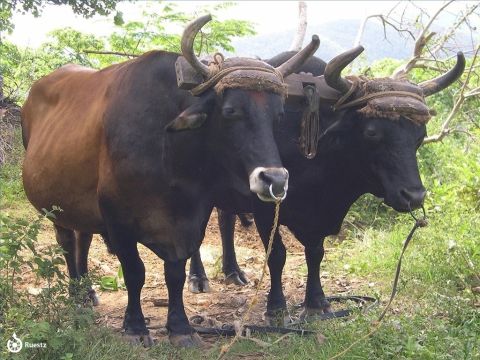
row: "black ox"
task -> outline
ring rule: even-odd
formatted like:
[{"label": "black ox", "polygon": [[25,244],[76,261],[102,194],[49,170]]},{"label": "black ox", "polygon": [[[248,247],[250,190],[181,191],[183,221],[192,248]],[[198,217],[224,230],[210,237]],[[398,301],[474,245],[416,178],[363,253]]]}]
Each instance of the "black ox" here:
[{"label": "black ox", "polygon": [[[281,204],[279,222],[288,227],[305,248],[305,256],[308,269],[304,314],[331,312],[330,307],[321,285],[319,272],[324,253],[324,237],[338,233],[343,220],[352,204],[363,194],[369,193],[384,199],[385,203],[401,213],[420,207],[426,194],[419,175],[415,152],[422,142],[426,133],[426,123],[430,117],[430,113],[423,99],[449,86],[462,74],[465,64],[464,54],[458,53],[456,66],[445,74],[435,79],[416,85],[403,80],[385,79],[343,78],[339,75],[364,49],[359,46],[336,57],[327,64],[317,58],[311,58],[300,70],[319,76],[320,97],[319,116],[321,132],[316,156],[310,160],[301,154],[305,150],[302,128],[308,125],[301,119],[307,105],[287,103],[285,110],[286,117],[273,128],[283,163],[290,173],[288,198]],[[234,214],[249,208],[249,200],[245,198],[242,204],[227,211],[219,211],[219,223],[222,237],[223,253],[223,270],[227,281],[241,285],[248,281],[236,262],[233,242],[235,218]],[[280,235],[277,230],[268,264],[271,276],[271,288],[268,295],[267,316],[276,316],[287,308],[282,288],[282,273],[286,258],[286,251]],[[267,247],[273,219],[273,206],[254,200],[251,205],[257,228],[263,243]],[[209,284],[198,252],[192,258],[189,281],[189,289],[194,292],[208,290]],[[274,66],[293,54],[285,53],[267,61]],[[324,88],[325,84],[338,91],[336,95]]]}]

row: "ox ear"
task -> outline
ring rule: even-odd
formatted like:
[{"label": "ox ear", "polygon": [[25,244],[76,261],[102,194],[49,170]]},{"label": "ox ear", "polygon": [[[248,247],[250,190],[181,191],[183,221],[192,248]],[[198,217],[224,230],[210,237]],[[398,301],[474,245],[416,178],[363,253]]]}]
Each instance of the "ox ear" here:
[{"label": "ox ear", "polygon": [[214,106],[215,101],[215,97],[207,97],[209,98],[199,100],[201,101],[192,105],[186,109],[181,113],[172,121],[166,125],[165,130],[168,132],[172,132],[188,130],[195,129],[201,127],[211,113]]},{"label": "ox ear", "polygon": [[177,118],[176,118],[165,127],[166,131],[173,132],[193,129],[201,127],[205,121],[207,117],[207,113],[198,113],[186,114],[184,110]]}]

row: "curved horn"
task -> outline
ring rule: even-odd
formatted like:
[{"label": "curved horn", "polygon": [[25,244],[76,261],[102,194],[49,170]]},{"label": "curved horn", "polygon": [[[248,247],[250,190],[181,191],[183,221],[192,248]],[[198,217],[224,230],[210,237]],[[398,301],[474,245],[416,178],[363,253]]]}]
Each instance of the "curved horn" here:
[{"label": "curved horn", "polygon": [[462,74],[465,68],[465,58],[462,52],[457,52],[457,61],[454,67],[444,74],[434,79],[429,80],[421,83],[419,85],[422,89],[424,93],[424,96],[429,96],[438,92],[446,88],[458,79]]},{"label": "curved horn", "polygon": [[194,40],[197,34],[204,25],[212,19],[211,15],[207,14],[190,22],[186,27],[183,33],[181,43],[181,48],[182,54],[191,66],[198,72],[205,77],[208,77],[210,73],[208,66],[200,62],[196,56],[194,52],[193,47]]},{"label": "curved horn", "polygon": [[277,67],[276,69],[281,73],[284,78],[293,73],[301,66],[302,66],[305,61],[314,54],[320,45],[320,41],[318,35],[313,35],[310,43],[304,48],[295,55],[285,62]]},{"label": "curved horn", "polygon": [[364,47],[360,45],[343,53],[335,57],[329,61],[325,69],[324,74],[324,78],[327,85],[336,90],[342,93],[346,93],[351,87],[351,83],[347,80],[341,77],[341,73],[343,69],[347,66],[364,51]]}]

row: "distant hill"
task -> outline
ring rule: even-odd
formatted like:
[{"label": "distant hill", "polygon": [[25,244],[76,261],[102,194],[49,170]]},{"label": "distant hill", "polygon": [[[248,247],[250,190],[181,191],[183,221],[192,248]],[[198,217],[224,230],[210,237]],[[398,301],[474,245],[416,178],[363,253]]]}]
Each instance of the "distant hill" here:
[{"label": "distant hill", "polygon": [[[406,59],[412,54],[414,43],[411,37],[407,37],[406,33],[400,34],[390,27],[387,27],[385,35],[383,26],[378,21],[370,21],[367,26],[363,36],[361,44],[365,47],[364,58],[367,63],[384,58]],[[316,25],[308,25],[308,29],[305,42],[311,38],[312,34],[318,34],[321,40],[321,44],[316,56],[328,61],[333,57],[343,51],[351,48],[356,37],[360,24],[360,20],[338,20],[330,22]],[[248,56],[257,56],[261,58],[269,58],[281,52],[289,49],[294,36],[295,28],[282,30],[268,35],[258,35],[246,38],[235,39],[232,43],[236,50],[236,54]],[[466,38],[466,36],[460,35],[460,38]]]}]

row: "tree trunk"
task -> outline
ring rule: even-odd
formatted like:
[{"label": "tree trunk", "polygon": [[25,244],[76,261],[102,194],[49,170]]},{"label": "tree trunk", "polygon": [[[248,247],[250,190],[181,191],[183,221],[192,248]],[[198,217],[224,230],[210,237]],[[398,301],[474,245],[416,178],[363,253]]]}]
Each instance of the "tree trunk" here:
[{"label": "tree trunk", "polygon": [[299,1],[298,3],[299,15],[299,19],[298,26],[295,38],[294,39],[290,48],[290,50],[295,51],[299,51],[302,47],[305,36],[307,25],[307,6],[305,2],[306,1]]}]

